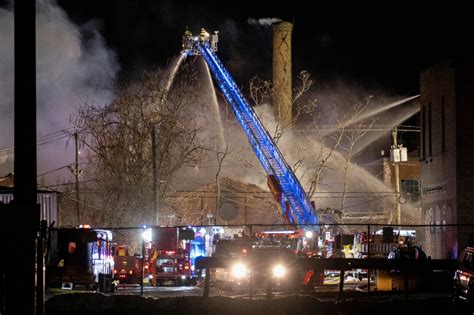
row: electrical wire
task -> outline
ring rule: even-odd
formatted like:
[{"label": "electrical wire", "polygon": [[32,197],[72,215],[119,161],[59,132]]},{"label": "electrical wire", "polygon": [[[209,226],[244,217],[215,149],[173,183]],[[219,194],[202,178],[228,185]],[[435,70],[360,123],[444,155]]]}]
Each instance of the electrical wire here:
[{"label": "electrical wire", "polygon": [[[64,138],[69,137],[69,134],[67,134],[68,131],[72,129],[73,128],[65,128],[67,129],[62,129],[45,135],[40,138],[37,142],[36,146],[40,146],[43,145],[60,140]],[[14,146],[4,148],[0,149],[0,154],[6,151],[12,151],[14,150]]]},{"label": "electrical wire", "polygon": [[61,167],[48,171],[38,175],[36,176],[39,177],[55,172],[65,168],[70,167],[70,164],[66,165],[65,165]]},{"label": "electrical wire", "polygon": [[[69,182],[60,184],[52,185],[42,186],[45,188],[59,187],[63,186],[72,185],[76,183],[74,182]],[[91,179],[89,180],[80,181],[78,182],[79,184],[84,183],[91,182],[95,182],[98,180],[96,179]]]}]

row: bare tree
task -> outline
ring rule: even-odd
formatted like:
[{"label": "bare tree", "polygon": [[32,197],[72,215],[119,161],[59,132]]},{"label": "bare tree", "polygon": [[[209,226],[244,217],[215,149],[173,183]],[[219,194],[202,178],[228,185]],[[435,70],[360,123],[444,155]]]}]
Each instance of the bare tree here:
[{"label": "bare tree", "polygon": [[[310,113],[314,111],[317,105],[317,99],[313,98],[307,99],[304,97],[313,85],[314,81],[310,78],[310,74],[306,71],[301,71],[297,78],[299,83],[297,85],[293,90],[291,105],[291,107],[295,109],[295,113],[292,117],[291,123],[283,123],[284,119],[275,121],[275,125],[271,126],[271,130],[267,130],[277,144],[279,140],[283,135],[284,131],[290,129],[292,125],[296,124],[302,116],[302,115]],[[271,101],[274,91],[274,87],[271,80],[264,80],[258,77],[253,77],[249,83],[249,92],[250,98],[258,111],[260,106],[267,104]]]},{"label": "bare tree", "polygon": [[[309,181],[309,186],[307,190],[309,198],[313,198],[316,192],[318,192],[320,187],[323,183],[322,179],[324,170],[329,169],[334,169],[328,165],[335,152],[344,136],[344,132],[341,130],[336,130],[333,132],[328,132],[320,122],[320,116],[315,110],[309,114],[311,123],[308,125],[312,132],[312,134],[316,136],[317,140],[314,146],[315,151],[311,160],[307,161],[307,165]],[[335,107],[331,112],[333,117],[335,117],[337,112]]]},{"label": "bare tree", "polygon": [[226,158],[231,152],[229,151],[230,133],[230,125],[228,119],[229,114],[228,110],[230,105],[226,104],[225,116],[226,126],[225,143],[220,146],[217,146],[216,155],[217,167],[215,175],[217,192],[216,200],[216,204],[217,210],[219,210],[220,204],[221,191],[220,186],[220,179],[219,177],[223,167],[223,164]]},{"label": "bare tree", "polygon": [[342,186],[341,209],[344,215],[350,173],[350,169],[354,152],[354,147],[359,140],[369,131],[375,120],[370,120],[364,124],[358,121],[358,119],[368,106],[372,97],[371,96],[365,101],[356,103],[351,105],[348,111],[345,111],[346,114],[341,117],[335,116],[338,124],[338,132],[342,132],[342,137],[338,144],[338,146],[343,154],[345,161],[343,168],[343,181]]},{"label": "bare tree", "polygon": [[152,156],[151,134],[153,129],[157,129],[156,161],[160,202],[164,202],[170,188],[169,183],[174,174],[186,163],[194,163],[202,157],[203,147],[197,136],[202,128],[190,117],[189,108],[195,100],[196,74],[186,65],[177,75],[172,89],[168,93],[167,86],[169,79],[164,72],[158,71],[144,73],[142,78],[135,85],[122,88],[116,100],[107,106],[91,103],[84,104],[71,120],[79,132],[82,143],[88,150],[91,156],[89,164],[85,170],[86,178],[94,178],[96,192],[95,204],[104,210],[93,214],[97,225],[116,226],[139,226],[143,224],[157,224],[156,211],[153,207],[152,178],[151,174]]},{"label": "bare tree", "polygon": [[[356,143],[368,132],[373,124],[373,120],[363,123],[359,122],[361,115],[369,105],[371,96],[364,101],[351,104],[337,104],[332,106],[329,117],[324,117],[324,124],[318,112],[318,103],[316,99],[311,97],[311,89],[313,82],[307,72],[303,70],[298,77],[300,84],[294,90],[292,105],[295,113],[292,120],[293,128],[288,128],[278,121],[273,124],[266,124],[273,139],[277,143],[296,174],[306,189],[309,197],[313,198],[315,194],[321,191],[321,185],[329,187],[325,179],[327,172],[338,173],[343,175],[341,205],[343,211],[346,206],[346,200],[349,187],[350,172]],[[270,101],[273,91],[272,82],[254,78],[250,81],[250,98],[256,106],[257,113],[260,107]],[[334,121],[336,126],[327,125],[327,121]]]},{"label": "bare tree", "polygon": [[[307,71],[302,71],[298,76],[298,86],[294,88],[292,104],[295,113],[292,118],[292,131],[280,121],[275,121],[273,125],[266,126],[271,128],[270,134],[276,143],[286,134],[292,133],[295,135],[300,132],[303,136],[294,136],[291,141],[292,147],[284,151],[290,158],[292,170],[296,173],[300,167],[303,171],[301,172],[300,181],[306,180],[309,183],[307,189],[308,196],[313,197],[322,182],[322,176],[333,153],[338,146],[343,136],[343,132],[335,132],[327,133],[320,122],[320,117],[317,112],[318,106],[317,98],[311,97],[310,93],[314,83]],[[272,82],[255,77],[250,82],[250,97],[256,107],[258,113],[260,107],[270,101],[273,91]],[[317,140],[313,141],[316,133]]]}]

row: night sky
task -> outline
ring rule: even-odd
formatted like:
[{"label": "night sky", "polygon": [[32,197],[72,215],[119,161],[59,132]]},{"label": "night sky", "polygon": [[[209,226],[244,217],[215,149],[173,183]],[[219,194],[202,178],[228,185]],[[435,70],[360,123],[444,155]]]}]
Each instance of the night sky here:
[{"label": "night sky", "polygon": [[236,78],[239,83],[254,75],[271,78],[271,27],[249,25],[248,18],[275,18],[294,22],[293,41],[293,70],[295,74],[304,69],[308,70],[319,83],[340,80],[356,82],[366,87],[380,87],[401,94],[417,94],[419,71],[427,66],[444,59],[473,54],[473,6],[471,1],[460,3],[453,1],[434,2],[394,1],[363,2],[307,1],[289,1],[287,7],[275,2],[262,2],[224,1],[212,3],[205,1],[180,2],[168,0],[162,1],[149,0],[135,1],[128,0],[100,1],[91,0],[73,1],[63,0],[58,2],[66,11],[74,22],[80,25],[93,22],[94,26],[101,32],[110,48],[116,51],[121,67],[121,73],[124,78],[131,78],[142,71],[165,65],[180,50],[180,38],[186,27],[195,32],[204,27],[209,31],[220,30],[219,55],[224,62],[233,61],[243,62],[243,78]]},{"label": "night sky", "polygon": [[[181,50],[181,37],[187,27],[196,34],[203,26],[210,32],[218,30],[220,34],[218,55],[225,65],[240,64],[239,75],[234,68],[228,68],[245,95],[249,79],[255,75],[271,80],[272,66],[272,27],[249,24],[249,19],[276,18],[294,23],[293,38],[293,70],[294,78],[302,70],[308,70],[315,81],[316,96],[321,103],[332,103],[326,96],[341,96],[337,105],[351,104],[355,100],[346,101],[345,94],[356,97],[357,101],[370,95],[380,95],[380,105],[385,98],[392,101],[419,93],[419,72],[426,67],[446,59],[473,55],[473,1],[457,2],[411,1],[377,2],[289,1],[286,7],[276,1],[222,1],[213,3],[209,1],[137,0],[58,0],[57,4],[66,12],[67,16],[55,6],[55,0],[37,1],[37,44],[38,134],[40,138],[70,127],[69,116],[88,98],[100,103],[108,103],[113,99],[108,88],[116,81],[118,75],[121,82],[134,82],[142,72],[165,67]],[[0,107],[0,149],[12,147],[13,143],[13,19],[11,0],[0,0],[0,96],[3,102]],[[74,156],[70,145],[66,153],[64,139],[41,147],[38,154],[41,173],[61,167],[72,161]],[[11,163],[0,164],[0,174],[9,172]],[[408,124],[418,125],[417,120]],[[64,156],[60,162],[57,156]]]}]

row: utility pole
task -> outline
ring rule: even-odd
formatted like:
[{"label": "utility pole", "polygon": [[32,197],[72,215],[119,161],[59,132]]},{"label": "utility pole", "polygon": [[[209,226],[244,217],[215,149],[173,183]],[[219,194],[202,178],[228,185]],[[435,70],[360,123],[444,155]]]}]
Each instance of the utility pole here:
[{"label": "utility pole", "polygon": [[[37,177],[36,118],[36,30],[35,26],[36,16],[36,1],[32,0],[14,1],[14,17],[13,21],[14,31],[14,132],[14,177],[13,200],[10,204],[0,204],[0,234],[5,250],[2,257],[7,256],[0,264],[0,314],[35,314],[36,303],[41,304],[42,299],[37,300],[35,295],[36,279],[36,239],[39,228],[40,216],[40,208],[37,202]],[[38,309],[42,309],[42,305],[38,305]]]},{"label": "utility pole", "polygon": [[45,246],[45,242],[47,235],[47,220],[41,220],[39,233],[37,239],[37,269],[36,302],[36,315],[41,315],[45,314],[45,273],[44,269],[45,261],[45,251],[44,253]]},{"label": "utility pole", "polygon": [[78,160],[79,160],[78,138],[78,134],[76,130],[74,131],[75,149],[75,164],[74,168],[75,180],[76,200],[76,209],[77,225],[81,224],[80,212],[79,197],[79,164]]},{"label": "utility pole", "polygon": [[395,180],[396,202],[396,214],[397,224],[400,225],[401,223],[401,207],[399,199],[400,199],[400,179],[399,170],[400,154],[400,150],[398,146],[397,137],[398,137],[397,128],[395,127],[392,132],[393,141],[392,152],[392,161],[394,165],[395,175]]},{"label": "utility pole", "polygon": [[156,219],[156,225],[159,225],[158,201],[158,195],[157,174],[156,153],[156,128],[155,124],[153,124],[152,129],[152,165],[153,195],[153,210],[155,211]]},{"label": "utility pole", "polygon": [[143,296],[144,282],[144,272],[145,266],[144,268],[145,262],[145,237],[144,237],[146,229],[146,225],[145,227],[144,225],[142,235],[142,239],[141,258],[142,256],[141,263],[141,268],[140,287],[140,295]]}]

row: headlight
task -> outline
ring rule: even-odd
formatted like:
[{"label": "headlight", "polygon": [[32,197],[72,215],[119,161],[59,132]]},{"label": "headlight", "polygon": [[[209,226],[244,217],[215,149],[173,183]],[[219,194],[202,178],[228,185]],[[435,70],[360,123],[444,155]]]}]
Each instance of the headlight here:
[{"label": "headlight", "polygon": [[246,276],[247,276],[247,268],[244,264],[240,263],[236,263],[232,268],[232,275],[236,278],[242,278]]},{"label": "headlight", "polygon": [[286,271],[285,267],[281,265],[276,265],[273,269],[273,271],[272,272],[274,277],[279,278],[283,277],[285,275]]}]

